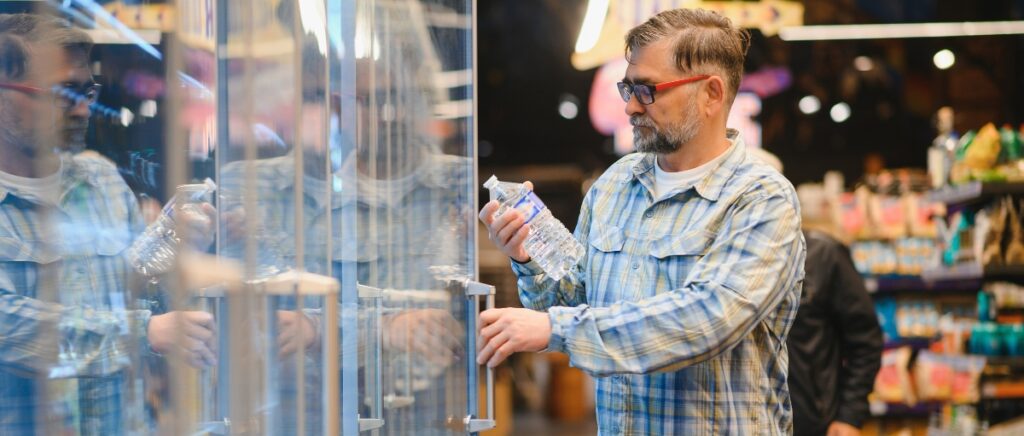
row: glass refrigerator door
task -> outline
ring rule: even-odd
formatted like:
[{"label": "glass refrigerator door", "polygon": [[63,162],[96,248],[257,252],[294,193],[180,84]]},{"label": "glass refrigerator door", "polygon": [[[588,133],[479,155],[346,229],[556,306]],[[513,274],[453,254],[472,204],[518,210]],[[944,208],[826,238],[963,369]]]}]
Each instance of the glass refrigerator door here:
[{"label": "glass refrigerator door", "polygon": [[342,325],[342,347],[360,349],[358,355],[343,355],[343,372],[350,371],[359,379],[355,385],[343,383],[343,411],[359,414],[359,421],[344,430],[372,430],[387,434],[466,433],[476,427],[475,324],[478,297],[468,295],[474,290],[491,288],[471,286],[476,276],[475,230],[476,188],[473,104],[473,9],[470,1],[366,1],[330,2],[332,17],[341,19],[339,43],[344,48],[340,66],[340,113],[338,179],[347,196],[340,209],[343,241],[347,271],[341,275],[343,310],[353,304],[356,315],[341,319],[361,326],[355,329]]},{"label": "glass refrigerator door", "polygon": [[494,289],[476,282],[476,226],[474,2],[465,0],[196,0],[124,2],[69,0],[45,2],[0,1],[0,300],[0,434],[456,434],[477,432],[492,426],[477,397],[476,316]]}]

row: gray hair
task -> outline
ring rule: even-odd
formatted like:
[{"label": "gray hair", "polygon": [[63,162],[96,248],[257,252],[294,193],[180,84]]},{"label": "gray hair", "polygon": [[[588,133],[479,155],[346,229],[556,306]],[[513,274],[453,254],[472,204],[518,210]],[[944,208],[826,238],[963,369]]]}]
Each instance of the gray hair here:
[{"label": "gray hair", "polygon": [[735,98],[744,70],[744,62],[750,43],[750,35],[746,30],[735,27],[729,19],[717,13],[701,9],[675,9],[661,12],[630,31],[626,38],[626,58],[630,62],[633,53],[650,44],[666,38],[674,38],[674,63],[680,72],[691,73],[705,66],[711,66],[721,70],[725,74],[730,92],[729,103]]},{"label": "gray hair", "polygon": [[20,13],[22,14],[0,14],[0,73],[9,80],[21,80],[27,72],[29,59],[35,45],[44,44],[51,44],[62,48],[81,62],[85,63],[94,43],[84,31],[73,27],[65,20],[44,15]]}]

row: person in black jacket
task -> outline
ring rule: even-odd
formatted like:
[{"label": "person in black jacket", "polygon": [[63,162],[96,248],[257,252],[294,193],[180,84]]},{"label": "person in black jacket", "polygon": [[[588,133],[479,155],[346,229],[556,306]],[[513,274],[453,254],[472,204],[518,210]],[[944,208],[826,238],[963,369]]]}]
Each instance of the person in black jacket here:
[{"label": "person in black jacket", "polygon": [[872,390],[876,374],[880,367],[883,341],[872,299],[865,289],[863,279],[855,269],[848,249],[840,242],[821,232],[804,230],[807,252],[805,268],[806,276],[799,310],[787,341],[789,349],[789,383],[794,414],[794,435],[859,436],[861,426],[868,415],[867,396]]}]

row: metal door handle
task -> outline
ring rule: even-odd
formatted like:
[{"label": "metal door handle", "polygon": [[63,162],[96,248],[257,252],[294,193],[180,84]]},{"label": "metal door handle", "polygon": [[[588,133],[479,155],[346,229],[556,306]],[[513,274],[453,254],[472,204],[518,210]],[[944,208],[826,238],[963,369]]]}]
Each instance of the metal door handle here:
[{"label": "metal door handle", "polygon": [[[467,335],[471,353],[476,351],[477,321],[479,317],[479,301],[481,296],[485,297],[486,309],[494,309],[495,286],[473,281],[467,281],[465,285],[466,297],[472,300],[474,317],[467,325],[472,328]],[[486,371],[486,420],[474,416],[471,409],[463,421],[467,432],[474,433],[495,428],[496,424],[494,410],[494,378],[493,368],[488,367]],[[470,357],[470,370],[474,373],[479,370],[475,358]],[[475,381],[475,376],[469,378]],[[475,386],[469,388],[476,390]],[[473,408],[474,404],[469,406]]]},{"label": "metal door handle", "polygon": [[382,351],[383,335],[380,310],[381,302],[384,294],[384,290],[379,288],[363,285],[357,283],[357,293],[359,298],[370,299],[374,299],[376,312],[375,316],[376,328],[375,327],[373,350],[376,355],[375,364],[375,371],[376,379],[374,385],[373,412],[379,416],[366,418],[358,417],[359,432],[381,428],[386,423],[382,417],[383,409],[383,397],[382,360],[383,356]]}]

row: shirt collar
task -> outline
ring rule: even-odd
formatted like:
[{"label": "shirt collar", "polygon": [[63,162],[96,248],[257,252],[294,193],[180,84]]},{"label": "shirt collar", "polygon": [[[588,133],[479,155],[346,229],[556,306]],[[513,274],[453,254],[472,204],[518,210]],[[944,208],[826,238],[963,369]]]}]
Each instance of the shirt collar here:
[{"label": "shirt collar", "polygon": [[[700,196],[710,201],[717,201],[726,184],[740,164],[744,161],[746,154],[745,144],[738,131],[734,129],[726,129],[726,136],[732,144],[726,151],[727,156],[693,187]],[[656,164],[656,153],[646,153],[633,165],[632,174],[633,179],[639,181],[653,177],[653,171]]]},{"label": "shirt collar", "polygon": [[[96,187],[100,186],[96,172],[91,172],[76,163],[72,155],[65,153],[60,154],[61,165],[60,196],[58,202],[58,207],[63,204],[63,200],[70,190],[83,183]],[[20,195],[16,192],[11,190],[11,187],[0,184],[0,204],[7,200],[8,196],[21,199],[31,204],[42,204],[37,198]]]}]

